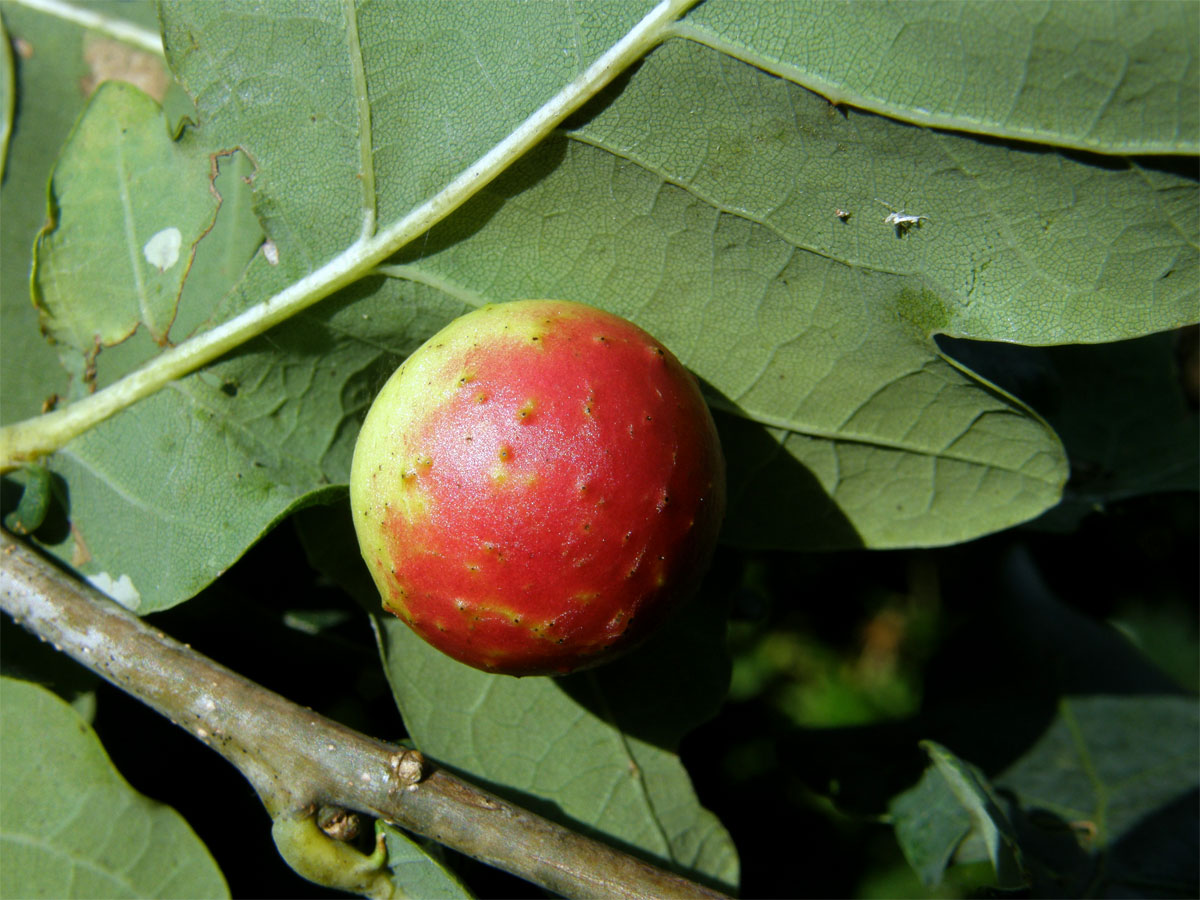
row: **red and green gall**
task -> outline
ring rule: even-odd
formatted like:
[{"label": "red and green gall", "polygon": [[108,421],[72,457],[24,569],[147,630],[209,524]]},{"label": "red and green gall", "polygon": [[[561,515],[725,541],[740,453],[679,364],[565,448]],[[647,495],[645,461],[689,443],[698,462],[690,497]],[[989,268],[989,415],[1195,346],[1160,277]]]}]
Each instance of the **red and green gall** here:
[{"label": "red and green gall", "polygon": [[596,308],[564,301],[528,300],[487,306],[457,319],[423,345],[389,379],[369,411],[356,445],[351,478],[351,499],[360,547],[387,607],[431,644],[468,665],[510,675],[562,674],[603,662],[639,643],[695,589],[715,544],[725,502],[724,465],[715,427],[694,378],[661,343],[630,322]]}]

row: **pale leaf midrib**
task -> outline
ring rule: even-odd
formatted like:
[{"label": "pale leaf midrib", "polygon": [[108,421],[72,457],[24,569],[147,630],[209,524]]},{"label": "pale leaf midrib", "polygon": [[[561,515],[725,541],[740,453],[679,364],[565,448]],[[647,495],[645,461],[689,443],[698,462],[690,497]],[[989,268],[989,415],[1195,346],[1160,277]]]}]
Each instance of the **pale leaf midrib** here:
[{"label": "pale leaf midrib", "polygon": [[174,380],[206,364],[369,273],[373,267],[451,214],[556,128],[560,122],[607,86],[616,76],[645,56],[661,39],[668,24],[688,9],[697,0],[664,0],[581,73],[480,158],[462,170],[440,192],[368,239],[360,239],[315,271],[242,314],[166,352],[109,387],[56,412],[0,428],[0,470],[61,448],[66,442]]}]

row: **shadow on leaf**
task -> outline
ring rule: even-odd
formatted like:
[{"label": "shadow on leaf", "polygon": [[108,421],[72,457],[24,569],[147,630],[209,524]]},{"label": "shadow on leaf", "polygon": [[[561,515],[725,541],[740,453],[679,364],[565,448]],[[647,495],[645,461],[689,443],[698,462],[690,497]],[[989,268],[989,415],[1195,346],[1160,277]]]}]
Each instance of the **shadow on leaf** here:
[{"label": "shadow on leaf", "polygon": [[727,510],[721,537],[722,542],[743,548],[766,549],[803,547],[807,551],[852,549],[864,546],[862,539],[816,477],[790,453],[768,427],[743,414],[737,405],[708,384],[703,384],[704,393],[717,401],[713,410],[727,464]]}]

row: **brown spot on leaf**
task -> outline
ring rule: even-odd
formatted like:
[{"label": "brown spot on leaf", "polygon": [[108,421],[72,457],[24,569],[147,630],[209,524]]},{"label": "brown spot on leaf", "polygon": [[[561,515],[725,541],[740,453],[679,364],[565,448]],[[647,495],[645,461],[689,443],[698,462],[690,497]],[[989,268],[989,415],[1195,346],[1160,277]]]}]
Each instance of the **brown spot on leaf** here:
[{"label": "brown spot on leaf", "polygon": [[83,51],[83,59],[88,68],[88,74],[80,79],[80,90],[86,96],[90,96],[103,81],[123,81],[134,85],[161,103],[170,82],[163,61],[154,55],[109,38],[92,37],[86,41]]},{"label": "brown spot on leaf", "polygon": [[83,537],[82,533],[74,523],[71,523],[70,530],[73,540],[72,565],[79,567],[91,561],[92,555],[88,546]]}]

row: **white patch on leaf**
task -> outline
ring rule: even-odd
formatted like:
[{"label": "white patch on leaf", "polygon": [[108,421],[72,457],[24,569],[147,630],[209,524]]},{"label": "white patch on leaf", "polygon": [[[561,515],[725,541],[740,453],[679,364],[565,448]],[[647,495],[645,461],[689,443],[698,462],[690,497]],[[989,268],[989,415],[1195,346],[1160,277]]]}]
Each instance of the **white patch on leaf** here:
[{"label": "white patch on leaf", "polygon": [[121,574],[115,581],[107,571],[86,577],[89,583],[118,603],[132,611],[136,611],[140,603],[140,594],[127,574]]},{"label": "white patch on leaf", "polygon": [[164,272],[177,263],[182,243],[182,235],[179,229],[175,227],[169,227],[158,232],[147,241],[143,248],[143,252],[147,262],[156,267],[160,272]]}]

